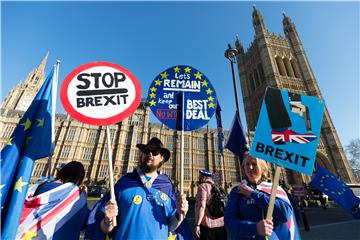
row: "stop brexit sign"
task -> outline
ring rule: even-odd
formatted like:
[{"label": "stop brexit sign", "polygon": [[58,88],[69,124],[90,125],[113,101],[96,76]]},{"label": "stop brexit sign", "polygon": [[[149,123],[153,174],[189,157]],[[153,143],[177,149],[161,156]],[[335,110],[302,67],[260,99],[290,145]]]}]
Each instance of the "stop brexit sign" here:
[{"label": "stop brexit sign", "polygon": [[136,77],[128,70],[123,67],[113,63],[107,62],[92,62],[80,66],[72,71],[65,79],[61,87],[60,95],[61,101],[65,109],[72,117],[81,122],[96,125],[110,125],[121,121],[135,112],[140,103],[141,97],[141,89],[140,84]]}]

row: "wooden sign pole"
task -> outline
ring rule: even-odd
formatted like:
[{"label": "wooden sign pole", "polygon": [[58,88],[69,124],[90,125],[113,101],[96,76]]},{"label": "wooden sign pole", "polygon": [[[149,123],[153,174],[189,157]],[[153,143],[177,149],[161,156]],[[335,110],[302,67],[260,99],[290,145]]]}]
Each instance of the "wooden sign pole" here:
[{"label": "wooden sign pole", "polygon": [[[112,158],[112,151],[110,137],[110,133],[109,128],[110,127],[106,126],[107,145],[108,147],[108,158],[109,176],[110,194],[110,198],[115,201],[116,201],[114,187],[113,173]],[[114,227],[118,225],[117,224],[116,217],[114,217],[112,221]]]},{"label": "wooden sign pole", "polygon": [[278,166],[276,166],[276,168],[275,173],[272,185],[272,187],[269,204],[266,217],[267,220],[272,220],[272,217],[274,208],[274,204],[276,195],[277,187],[278,189],[279,179],[281,168]]}]

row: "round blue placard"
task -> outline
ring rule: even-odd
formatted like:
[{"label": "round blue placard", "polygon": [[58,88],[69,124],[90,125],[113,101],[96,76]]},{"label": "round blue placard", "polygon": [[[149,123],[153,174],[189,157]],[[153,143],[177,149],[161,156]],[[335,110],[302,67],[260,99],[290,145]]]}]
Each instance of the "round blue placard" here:
[{"label": "round blue placard", "polygon": [[149,87],[148,96],[148,101],[152,112],[161,122],[171,129],[189,131],[195,130],[205,125],[211,118],[215,112],[217,101],[215,90],[205,75],[193,67],[182,65],[178,65],[169,68],[157,75]]}]

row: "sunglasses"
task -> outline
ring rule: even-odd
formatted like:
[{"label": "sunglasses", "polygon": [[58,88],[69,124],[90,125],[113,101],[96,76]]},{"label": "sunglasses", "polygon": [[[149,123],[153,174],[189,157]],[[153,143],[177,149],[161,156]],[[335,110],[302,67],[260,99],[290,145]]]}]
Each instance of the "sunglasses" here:
[{"label": "sunglasses", "polygon": [[146,155],[150,154],[151,152],[152,156],[156,156],[160,154],[161,153],[160,150],[154,150],[144,149],[142,152]]}]

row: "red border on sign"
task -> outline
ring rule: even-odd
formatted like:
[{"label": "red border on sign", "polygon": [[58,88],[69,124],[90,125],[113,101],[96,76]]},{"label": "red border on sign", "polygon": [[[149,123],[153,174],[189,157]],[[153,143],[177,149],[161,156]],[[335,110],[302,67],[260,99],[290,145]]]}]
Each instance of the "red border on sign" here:
[{"label": "red border on sign", "polygon": [[[119,65],[108,62],[91,62],[82,65],[73,70],[70,74],[67,75],[62,84],[60,91],[60,98],[63,106],[66,111],[75,119],[81,122],[93,125],[101,126],[114,124],[121,121],[129,116],[136,111],[140,103],[141,99],[141,87],[139,82],[137,78],[128,70],[124,68]],[[68,95],[67,93],[68,87],[71,81],[76,75],[85,70],[93,67],[97,67],[100,66],[106,66],[114,68],[119,70],[128,75],[134,84],[136,96],[132,104],[126,110],[119,114],[108,118],[94,118],[86,116],[78,112],[73,108],[68,99]]]}]

